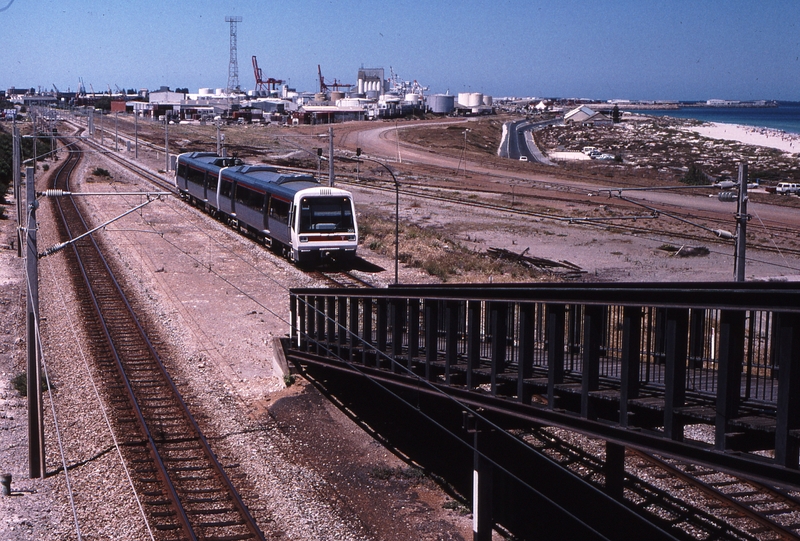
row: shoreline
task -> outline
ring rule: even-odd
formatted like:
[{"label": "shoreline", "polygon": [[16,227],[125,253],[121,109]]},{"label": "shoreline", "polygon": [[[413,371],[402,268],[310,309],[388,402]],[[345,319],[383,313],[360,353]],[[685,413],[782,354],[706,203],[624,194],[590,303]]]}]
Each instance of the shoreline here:
[{"label": "shoreline", "polygon": [[715,122],[706,122],[698,126],[685,126],[681,128],[683,131],[696,133],[701,136],[713,139],[722,140],[737,141],[744,144],[772,148],[791,154],[800,153],[800,134],[790,133],[783,130],[735,124],[730,124]]}]

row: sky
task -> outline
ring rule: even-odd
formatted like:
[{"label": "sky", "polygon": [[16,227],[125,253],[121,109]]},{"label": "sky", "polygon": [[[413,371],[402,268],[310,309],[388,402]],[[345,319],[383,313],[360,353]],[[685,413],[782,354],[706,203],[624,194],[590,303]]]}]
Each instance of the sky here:
[{"label": "sky", "polygon": [[251,58],[255,55],[264,78],[282,79],[300,92],[318,90],[317,65],[327,82],[356,83],[358,68],[384,68],[387,78],[391,69],[403,80],[420,82],[431,93],[482,92],[496,97],[519,96],[646,100],[767,99],[800,101],[800,0],[671,0],[656,2],[637,0],[566,0],[545,2],[540,0],[450,1],[299,0],[276,2],[252,0],[138,0],[132,3],[107,0],[0,0],[0,87],[76,90],[82,77],[87,90],[179,88],[226,88],[230,61],[230,25],[225,16],[241,16],[236,39],[239,85],[244,91],[256,87]]}]

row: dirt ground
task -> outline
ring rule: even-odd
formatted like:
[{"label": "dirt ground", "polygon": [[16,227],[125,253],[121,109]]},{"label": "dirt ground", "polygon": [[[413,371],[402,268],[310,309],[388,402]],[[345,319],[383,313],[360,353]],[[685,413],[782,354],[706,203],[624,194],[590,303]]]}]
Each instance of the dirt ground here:
[{"label": "dirt ground", "polygon": [[[154,202],[143,210],[105,229],[101,234],[170,349],[170,370],[200,413],[220,451],[247,479],[245,493],[269,533],[284,539],[470,539],[471,519],[447,494],[381,447],[302,381],[286,389],[272,340],[287,333],[288,288],[317,285],[307,274],[176,199]],[[492,247],[578,265],[585,281],[731,281],[733,273],[732,245],[708,241],[709,255],[683,258],[660,248],[666,243],[680,246],[685,241],[657,232],[629,234],[615,228],[538,218],[430,199],[401,191],[398,209],[393,190],[375,190],[375,181],[347,181],[362,215],[369,213],[391,226],[396,209],[403,225],[400,252],[418,252],[409,228],[411,224],[436,233],[432,246],[443,254],[463,248],[480,254]],[[0,513],[9,518],[0,528],[0,537],[11,539],[67,538],[74,520],[65,501],[56,443],[48,439],[48,479],[27,480],[26,401],[12,388],[11,379],[23,372],[25,351],[23,266],[12,247],[14,219],[0,222],[0,470],[13,473],[14,498],[0,498]],[[571,174],[559,183],[553,171],[502,162],[492,154],[490,135],[499,129],[496,121],[475,134],[476,146],[459,155],[464,131],[453,132],[430,164],[418,161],[419,146],[401,146],[405,162],[393,164],[406,183],[425,184],[447,172],[456,189],[480,198],[506,201],[534,188],[558,195],[582,193],[581,201],[563,197],[538,203],[559,212],[602,215],[608,202],[586,197],[585,178]],[[56,257],[42,262],[42,299],[50,336],[45,338],[45,359],[62,358],[52,371],[64,398],[72,387],[72,350],[64,347],[59,288],[68,288],[68,280]],[[96,488],[98,480],[116,486],[118,479],[105,444],[84,444],[68,457],[68,466],[84,489],[101,494],[117,492]],[[238,135],[257,147],[256,132],[270,139],[269,153],[307,162],[314,144],[298,136],[287,146],[286,129],[244,127]],[[747,272],[750,279],[793,279],[800,265],[795,256],[752,250]],[[113,533],[116,518],[100,498],[85,496],[78,511],[88,538],[127,538],[122,532]],[[356,123],[335,128],[345,147],[361,145],[375,156],[398,145],[385,131],[366,134],[382,125]],[[393,281],[393,245],[385,241],[382,246],[361,245],[359,254],[381,271],[363,273],[363,277],[380,287]],[[89,162],[81,176],[85,187],[95,191],[128,191],[143,187],[131,174],[109,164],[110,180],[92,176]],[[140,197],[116,197],[87,201],[98,222],[120,214]],[[455,272],[444,279],[469,281],[528,280],[530,275],[505,268],[484,274]],[[68,437],[76,440],[97,429],[86,410],[64,414]],[[399,281],[406,283],[435,282],[443,279],[402,263]],[[185,151],[206,135],[176,130],[169,136]],[[163,151],[143,149],[140,159],[153,170],[163,168]],[[43,247],[54,243],[51,223],[40,227]],[[74,380],[75,405],[90,392]],[[304,136],[325,130],[318,127],[290,132]]]}]

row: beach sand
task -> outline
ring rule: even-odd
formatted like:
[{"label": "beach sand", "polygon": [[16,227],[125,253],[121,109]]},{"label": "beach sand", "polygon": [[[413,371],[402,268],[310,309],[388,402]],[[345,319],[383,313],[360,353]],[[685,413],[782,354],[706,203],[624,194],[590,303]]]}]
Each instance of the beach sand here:
[{"label": "beach sand", "polygon": [[792,154],[800,153],[800,135],[786,132],[780,130],[741,125],[711,122],[701,125],[682,128],[689,132],[694,132],[701,136],[716,139],[736,141],[746,144],[773,148]]}]

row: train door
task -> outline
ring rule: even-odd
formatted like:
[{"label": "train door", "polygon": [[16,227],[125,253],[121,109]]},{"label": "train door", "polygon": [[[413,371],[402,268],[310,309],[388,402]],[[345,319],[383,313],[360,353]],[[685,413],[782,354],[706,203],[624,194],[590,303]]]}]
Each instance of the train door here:
[{"label": "train door", "polygon": [[270,197],[270,203],[268,213],[268,228],[273,238],[285,244],[290,244],[291,240],[288,227],[290,205],[289,201],[283,200],[273,196]]},{"label": "train door", "polygon": [[263,229],[266,231],[270,231],[268,216],[269,216],[269,209],[271,205],[271,201],[272,197],[268,192],[265,196],[266,197],[263,211],[262,215],[263,221]]}]

